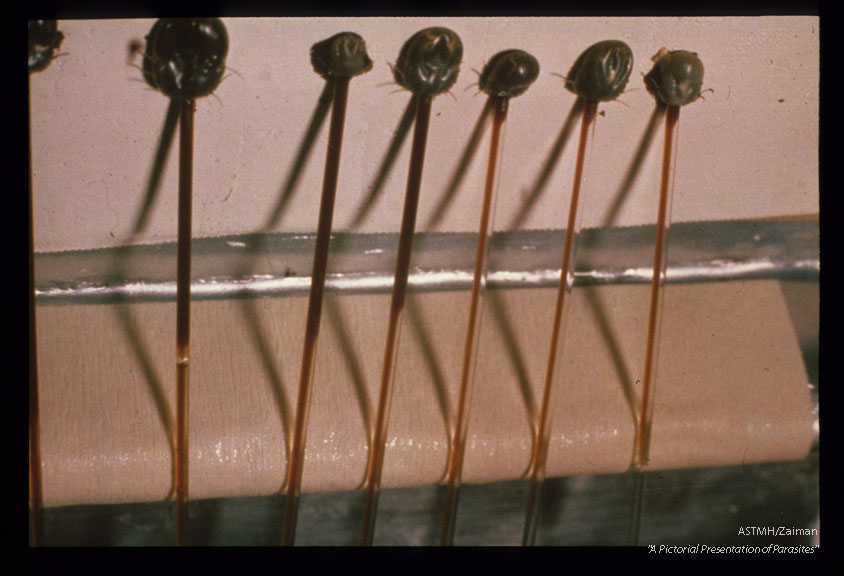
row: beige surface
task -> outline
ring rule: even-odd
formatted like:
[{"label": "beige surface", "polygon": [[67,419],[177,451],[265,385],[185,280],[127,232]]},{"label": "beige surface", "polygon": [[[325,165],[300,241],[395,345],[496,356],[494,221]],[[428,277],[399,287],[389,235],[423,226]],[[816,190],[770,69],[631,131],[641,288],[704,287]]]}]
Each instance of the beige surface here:
[{"label": "beige surface", "polygon": [[[45,504],[50,505],[156,500],[166,498],[171,484],[171,455],[166,431],[175,399],[174,304],[138,304],[130,306],[43,306],[38,309],[39,364],[41,377]],[[811,447],[811,406],[802,358],[779,284],[769,280],[671,286],[667,289],[652,454],[655,469],[803,458]],[[295,401],[307,298],[207,301],[193,303],[191,381],[191,498],[269,494],[281,488],[286,464],[284,433]],[[633,416],[623,388],[641,379],[648,292],[646,285],[575,289],[567,338],[563,383],[558,389],[548,467],[551,475],[624,472],[630,463],[633,444]],[[483,326],[477,384],[474,393],[464,480],[478,482],[521,477],[528,466],[533,411],[543,378],[555,290],[533,289],[490,293]],[[304,472],[305,490],[353,489],[362,481],[382,354],[389,295],[330,297],[323,319]],[[453,417],[465,325],[467,292],[443,292],[415,296],[405,318],[383,482],[388,487],[440,482],[445,468],[447,424]]]},{"label": "beige surface", "polygon": [[[438,97],[434,103],[419,222],[423,226],[452,173],[485,100],[474,85],[485,62],[499,50],[521,48],[534,54],[542,65],[539,79],[527,93],[512,102],[505,140],[496,223],[506,227],[534,181],[574,101],[561,80],[580,52],[596,41],[617,37],[631,45],[635,59],[631,80],[619,103],[603,104],[588,161],[583,226],[600,225],[622,182],[654,106],[640,79],[651,67],[650,57],[662,47],[697,51],[705,65],[705,99],[685,108],[681,116],[674,221],[698,221],[818,213],[819,18],[815,17],[723,18],[576,18],[224,19],[231,39],[228,74],[214,96],[199,101],[196,122],[194,235],[203,236],[248,232],[262,226],[275,204],[323,85],[309,64],[308,49],[314,43],[346,28],[364,36],[376,66],[370,73],[352,81],[337,203],[336,227],[346,227],[365,196],[407,102],[407,93],[396,90],[389,70],[405,40],[422,27],[446,24],[461,35],[465,49],[461,74],[450,96]],[[65,37],[61,57],[31,80],[36,247],[40,252],[120,244],[129,232],[141,199],[167,105],[165,97],[147,88],[137,67],[126,63],[129,41],[145,37],[152,20],[61,21]],[[315,230],[327,129],[322,130],[292,204],[277,228],[280,232]],[[562,228],[571,187],[574,146],[570,140],[542,198],[523,227]],[[655,221],[660,132],[619,215],[619,226]],[[398,231],[410,146],[404,146],[378,203],[360,231]],[[440,230],[475,230],[484,169],[479,152]],[[174,146],[150,226],[140,242],[175,240],[176,156]]]}]

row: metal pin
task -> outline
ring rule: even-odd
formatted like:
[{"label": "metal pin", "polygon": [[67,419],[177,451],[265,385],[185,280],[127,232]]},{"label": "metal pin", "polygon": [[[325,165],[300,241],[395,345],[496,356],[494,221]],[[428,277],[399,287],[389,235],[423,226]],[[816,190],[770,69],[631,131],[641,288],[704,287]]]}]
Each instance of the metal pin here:
[{"label": "metal pin", "polygon": [[195,105],[193,100],[185,99],[181,101],[180,118],[180,137],[177,270],[177,347],[176,357],[177,377],[177,455],[175,468],[177,508],[177,535],[179,545],[187,544],[187,518],[186,507],[188,499],[189,473],[189,385],[190,295],[192,201],[193,134]]},{"label": "metal pin", "polygon": [[645,77],[646,88],[658,99],[658,106],[666,106],[664,150],[663,154],[653,267],[641,406],[636,433],[636,442],[632,470],[635,474],[629,543],[635,546],[638,542],[647,476],[646,472],[650,459],[650,442],[652,429],[657,366],[667,259],[667,244],[671,215],[671,204],[673,192],[673,160],[676,154],[676,136],[679,119],[680,107],[699,99],[704,71],[702,63],[695,53],[683,51],[669,51],[663,48],[653,57],[654,67]]},{"label": "metal pin", "polygon": [[286,501],[282,537],[282,544],[287,546],[294,545],[299,496],[301,487],[310,399],[325,284],[334,208],[339,171],[342,142],[350,78],[371,70],[372,62],[367,55],[364,40],[357,34],[344,32],[314,45],[310,51],[314,70],[333,85],[333,104],[318,224],[318,228],[305,332],[305,338],[291,451],[288,463],[286,486]]},{"label": "metal pin", "polygon": [[608,40],[593,45],[580,55],[566,77],[566,88],[577,94],[580,99],[584,101],[581,130],[564,244],[560,281],[555,309],[546,376],[535,437],[533,454],[528,474],[530,478],[523,543],[527,546],[534,544],[539,513],[540,494],[544,481],[551,426],[550,417],[554,384],[561,376],[557,361],[563,357],[563,345],[571,291],[573,287],[576,244],[579,232],[579,212],[580,190],[589,130],[593,126],[599,102],[613,100],[624,90],[632,68],[632,51],[625,43],[615,40]]},{"label": "metal pin", "polygon": [[459,490],[461,482],[469,417],[469,409],[474,379],[482,315],[482,301],[486,288],[486,277],[489,239],[493,231],[493,223],[498,165],[502,132],[506,119],[510,98],[522,94],[538,78],[539,64],[533,56],[520,50],[509,50],[495,55],[488,63],[480,77],[480,88],[489,95],[489,100],[493,113],[490,147],[479,229],[479,233],[469,311],[469,318],[464,350],[464,359],[457,408],[457,419],[450,443],[446,481],[447,488],[440,544],[444,546],[453,544]]},{"label": "metal pin", "polygon": [[[36,547],[42,546],[44,541],[42,461],[41,455],[39,385],[38,377],[34,269],[34,239],[31,140],[31,113],[29,113],[29,163],[28,202],[29,222],[28,251],[29,261],[28,266],[29,286],[28,290],[29,324],[29,488],[30,513],[30,545]],[[30,74],[44,70],[56,56],[64,37],[54,20],[28,20],[28,70]]]},{"label": "metal pin", "polygon": [[192,210],[193,141],[195,100],[214,91],[222,78],[228,46],[228,36],[224,25],[218,18],[206,19],[158,19],[148,34],[143,67],[145,80],[149,84],[180,104],[179,186],[177,250],[176,370],[177,386],[176,431],[176,452],[174,471],[174,489],[176,501],[176,521],[177,545],[187,545],[188,526],[187,505],[189,498],[189,404],[190,316]]},{"label": "metal pin", "polygon": [[462,56],[462,44],[458,35],[449,29],[436,27],[422,30],[410,38],[403,46],[393,71],[396,82],[413,93],[417,100],[416,117],[400,236],[381,381],[374,432],[370,440],[370,450],[363,487],[366,492],[360,545],[370,546],[373,540],[378,497],[381,483],[389,411],[402,316],[404,308],[413,240],[432,102],[435,96],[450,89],[456,81]]}]

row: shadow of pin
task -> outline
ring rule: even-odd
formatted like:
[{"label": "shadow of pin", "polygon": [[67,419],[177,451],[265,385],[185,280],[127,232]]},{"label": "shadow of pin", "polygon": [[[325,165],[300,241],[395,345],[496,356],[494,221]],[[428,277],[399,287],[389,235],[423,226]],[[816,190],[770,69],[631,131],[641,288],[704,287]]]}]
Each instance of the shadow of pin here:
[{"label": "shadow of pin", "polygon": [[630,410],[634,427],[638,421],[638,406],[631,373],[624,361],[624,357],[619,345],[619,338],[613,325],[606,311],[607,308],[598,292],[594,290],[586,290],[585,294],[588,305],[598,325],[599,330],[609,350],[614,367],[622,386],[622,392]]},{"label": "shadow of pin", "polygon": [[384,184],[394,165],[402,145],[406,138],[415,117],[418,97],[413,94],[406,109],[397,126],[389,146],[382,159],[379,169],[366,197],[359,207],[354,218],[349,226],[349,230],[355,230],[361,225],[382,193]]},{"label": "shadow of pin", "polygon": [[530,373],[524,361],[525,354],[515,337],[516,330],[510,316],[508,305],[503,299],[499,291],[495,290],[487,290],[488,308],[493,319],[500,327],[509,358],[512,364],[529,421],[534,423],[537,418],[537,411],[535,398],[533,398]]},{"label": "shadow of pin", "polygon": [[355,350],[352,336],[349,332],[345,319],[347,316],[344,311],[338,296],[327,294],[325,298],[326,310],[329,321],[333,329],[341,349],[350,374],[363,424],[363,428],[367,435],[371,429],[371,417],[366,386],[366,379],[358,355]]},{"label": "shadow of pin", "polygon": [[511,220],[506,229],[511,230],[519,229],[528,217],[542,195],[549,180],[570,137],[577,120],[581,115],[584,105],[583,99],[577,98],[570,111],[553,146],[550,151],[530,191],[527,195],[519,210]]},{"label": "shadow of pin", "polygon": [[332,103],[334,89],[332,80],[327,80],[300,145],[287,177],[279,195],[279,200],[262,229],[265,232],[272,230],[280,221],[288,205],[295,195],[296,187],[313,149],[316,140]]},{"label": "shadow of pin", "polygon": [[[245,318],[246,326],[252,333],[251,341],[256,345],[261,360],[261,364],[269,383],[278,412],[282,422],[286,423],[291,421],[290,405],[285,393],[280,368],[277,364],[281,357],[277,350],[273,350],[269,345],[270,340],[263,327],[257,301],[253,299],[244,299],[241,303],[241,310]],[[290,445],[291,441],[289,427],[285,425],[281,427],[284,437],[284,446],[286,454],[290,453]]]},{"label": "shadow of pin", "polygon": [[[146,383],[148,392],[152,399],[170,448],[171,460],[171,467],[175,468],[175,429],[171,409],[162,385],[161,380],[156,372],[147,347],[143,340],[137,320],[124,296],[119,295],[115,309],[119,323],[132,353],[132,357],[139,367]],[[175,487],[171,484],[170,492],[171,496]]]},{"label": "shadow of pin", "polygon": [[411,328],[415,333],[420,345],[421,351],[425,360],[424,364],[428,369],[434,385],[434,389],[437,399],[445,432],[447,437],[451,435],[451,425],[452,418],[446,390],[446,379],[444,371],[439,361],[429,333],[426,329],[421,307],[417,300],[418,294],[410,294],[406,302],[406,310],[408,314],[409,324]]},{"label": "shadow of pin", "polygon": [[142,233],[146,227],[151,212],[158,195],[161,181],[166,164],[168,155],[173,143],[176,129],[179,121],[180,109],[180,102],[176,99],[170,99],[157,150],[150,173],[143,202],[138,212],[129,240],[133,240],[138,235]]},{"label": "shadow of pin", "polygon": [[[124,302],[119,302],[115,309],[123,331],[132,350],[132,355],[143,373],[148,389],[156,408],[157,413],[171,448],[171,453],[175,453],[174,436],[174,426],[169,404],[163,390],[161,380],[156,372],[136,321],[135,317],[131,312],[129,304]],[[120,300],[125,300],[121,296]]]},{"label": "shadow of pin", "polygon": [[[179,121],[181,103],[175,99],[170,99],[156,152],[147,182],[145,193],[126,244],[117,251],[113,262],[111,275],[118,284],[127,279],[127,268],[131,260],[132,242],[145,230],[157,197],[168,157]],[[156,372],[146,345],[143,340],[140,329],[125,296],[121,293],[117,298],[116,314],[123,332],[147,384],[147,388],[156,408],[157,413],[168,440],[172,460],[171,464],[175,469],[175,430],[170,408],[159,377]]]},{"label": "shadow of pin", "polygon": [[[175,439],[175,429],[171,409],[162,385],[161,380],[156,372],[147,347],[143,339],[141,330],[125,296],[119,294],[115,308],[119,323],[132,352],[132,357],[139,367],[146,383],[148,392],[152,399],[170,448],[171,460],[171,467],[175,468],[175,456],[176,452]],[[119,271],[117,276],[121,277],[125,276],[122,272],[122,265],[118,265]],[[121,251],[123,258],[128,258],[128,251]],[[172,496],[175,486],[171,484],[170,492]]]},{"label": "shadow of pin", "polygon": [[[616,372],[620,380],[625,400],[629,406],[634,428],[634,445],[631,458],[635,457],[635,430],[638,426],[639,419],[638,412],[639,408],[634,387],[634,382],[629,367],[625,364],[619,344],[620,340],[607,314],[606,307],[598,294],[591,290],[586,292],[587,302],[593,315],[597,322],[604,341],[610,352]],[[610,205],[604,215],[599,226],[601,228],[611,228],[616,222],[619,214],[626,201],[640,171],[644,160],[649,150],[658,127],[665,113],[665,107],[657,104],[652,113],[622,181]],[[580,266],[587,268],[592,268],[587,259],[581,259]]]},{"label": "shadow of pin", "polygon": [[[547,534],[562,522],[568,500],[572,495],[568,486],[569,478],[550,478],[544,482],[540,497],[541,501],[540,508],[541,512],[538,521],[538,534]],[[548,545],[553,544],[549,541]]]},{"label": "shadow of pin", "polygon": [[463,180],[478,147],[492,109],[492,99],[488,99],[476,123],[448,185],[440,196],[424,228],[426,230],[432,230],[439,224],[454,198],[456,192]]},{"label": "shadow of pin", "polygon": [[[334,81],[329,79],[325,83],[287,176],[279,193],[278,200],[262,228],[248,237],[248,249],[235,274],[238,278],[248,276],[254,268],[256,259],[261,255],[264,238],[263,234],[275,228],[283,216],[289,204],[295,196],[297,186],[331,106],[334,92]],[[256,302],[250,299],[248,294],[243,294],[247,299],[242,302],[241,308],[247,327],[252,333],[252,341],[256,346],[282,422],[291,422],[289,403],[286,397],[280,368],[277,364],[280,355],[268,346],[268,340],[258,311]],[[291,448],[291,439],[288,425],[283,427],[285,452],[289,455]]]},{"label": "shadow of pin", "polygon": [[[306,164],[314,147],[315,142],[330,108],[333,98],[333,81],[328,80],[325,84],[302,140],[287,177],[279,193],[278,201],[262,227],[243,238],[247,245],[247,250],[237,269],[234,273],[235,277],[246,277],[250,275],[255,266],[255,261],[262,254],[265,240],[265,234],[275,228],[283,216],[285,211],[295,195],[297,185]],[[236,295],[249,297],[247,291]]]},{"label": "shadow of pin", "polygon": [[599,227],[604,228],[614,225],[621,209],[628,197],[633,184],[637,177],[644,159],[650,147],[657,128],[665,113],[665,106],[656,105],[640,141],[622,182],[612,202],[608,208]]}]

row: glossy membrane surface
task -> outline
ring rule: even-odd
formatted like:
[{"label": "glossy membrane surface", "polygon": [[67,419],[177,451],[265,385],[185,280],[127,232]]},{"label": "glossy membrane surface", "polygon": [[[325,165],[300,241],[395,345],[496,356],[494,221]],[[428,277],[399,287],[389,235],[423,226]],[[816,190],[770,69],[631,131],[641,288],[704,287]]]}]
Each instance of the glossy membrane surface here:
[{"label": "glossy membrane surface", "polygon": [[487,63],[481,75],[479,82],[480,89],[491,96],[500,97],[513,97],[523,94],[537,78],[539,73],[539,64],[535,57],[521,50],[513,49],[498,53]]},{"label": "glossy membrane surface", "polygon": [[220,20],[215,18],[204,18],[200,19],[158,19],[147,36],[147,45],[143,67],[144,77],[148,84],[171,98],[193,99],[208,95],[216,89],[222,79],[229,42],[226,28]]},{"label": "glossy membrane surface", "polygon": [[46,69],[57,53],[64,38],[63,34],[59,31],[56,20],[29,20],[28,25],[28,68],[30,72],[37,72]]},{"label": "glossy membrane surface", "polygon": [[454,84],[458,76],[463,52],[462,42],[456,33],[449,29],[440,27],[423,29],[410,38],[401,49],[399,57],[393,69],[395,80],[398,84],[416,94],[424,96],[433,96],[449,90]]}]

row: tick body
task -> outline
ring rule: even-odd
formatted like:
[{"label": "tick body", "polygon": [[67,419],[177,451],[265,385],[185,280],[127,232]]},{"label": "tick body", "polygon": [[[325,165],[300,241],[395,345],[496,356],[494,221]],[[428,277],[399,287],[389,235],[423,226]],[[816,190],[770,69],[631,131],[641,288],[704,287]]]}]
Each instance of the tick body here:
[{"label": "tick body", "polygon": [[642,394],[642,406],[637,435],[636,453],[634,467],[642,470],[648,466],[654,392],[656,377],[656,361],[661,323],[661,298],[665,282],[668,232],[670,223],[673,171],[672,161],[676,145],[676,134],[679,121],[680,107],[694,101],[699,97],[703,76],[703,65],[695,53],[684,51],[668,51],[662,48],[654,58],[654,67],[645,78],[645,83],[661,105],[666,105],[665,136],[657,220],[657,235],[655,246],[647,343]]},{"label": "tick body", "polygon": [[352,32],[343,32],[313,45],[311,49],[311,62],[315,72],[324,78],[353,77],[368,72],[372,67],[373,63],[366,51],[366,46],[362,37]]},{"label": "tick body", "polygon": [[606,40],[594,44],[581,54],[571,68],[566,78],[566,88],[588,101],[593,102],[609,101],[618,97],[623,91],[629,79],[633,63],[633,56],[630,47],[624,42],[617,40]]},{"label": "tick body", "polygon": [[523,94],[537,78],[540,70],[539,64],[535,57],[521,50],[513,49],[498,53],[487,63],[480,77],[479,84],[480,89],[491,97],[511,98]]},{"label": "tick body", "polygon": [[334,36],[313,46],[311,50],[313,68],[333,86],[333,107],[326,159],[307,316],[297,404],[286,482],[286,501],[282,534],[282,545],[294,545],[299,493],[301,488],[309,407],[327,269],[336,192],[338,181],[345,115],[351,77],[361,74],[371,69],[372,62],[367,55],[364,40],[356,34],[346,32]]},{"label": "tick body", "polygon": [[63,32],[59,31],[56,20],[29,20],[28,25],[28,66],[29,72],[38,72],[46,69],[56,56],[64,38]]},{"label": "tick body", "polygon": [[158,19],[147,36],[147,46],[143,66],[144,77],[147,83],[171,98],[194,99],[210,94],[218,87],[224,72],[229,43],[227,31],[222,22],[214,17],[203,19]]},{"label": "tick body", "polygon": [[654,67],[645,77],[645,83],[649,92],[665,105],[682,106],[697,100],[700,96],[704,74],[704,67],[696,53],[681,50],[669,51],[663,48],[654,57]]},{"label": "tick body", "polygon": [[462,43],[458,35],[450,29],[439,27],[432,27],[421,31],[412,36],[403,46],[393,70],[395,82],[418,96],[433,96],[448,91],[454,84],[458,76],[463,53]]}]

